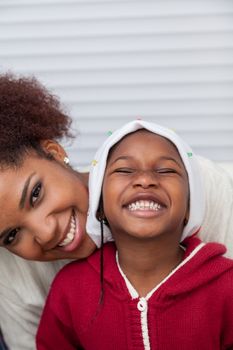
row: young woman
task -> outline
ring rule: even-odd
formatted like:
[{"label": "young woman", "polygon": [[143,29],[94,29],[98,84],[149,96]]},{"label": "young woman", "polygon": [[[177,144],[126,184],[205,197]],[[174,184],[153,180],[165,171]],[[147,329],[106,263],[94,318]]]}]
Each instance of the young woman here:
[{"label": "young woman", "polygon": [[[0,80],[0,202],[1,207],[0,216],[0,275],[0,326],[10,350],[25,350],[34,348],[34,338],[44,301],[52,280],[61,267],[67,263],[67,259],[78,259],[89,255],[100,243],[100,236],[91,234],[91,239],[86,233],[85,226],[88,203],[88,191],[87,187],[88,175],[74,171],[67,163],[67,154],[58,142],[62,138],[70,136],[70,119],[63,111],[58,99],[53,96],[40,84],[33,78],[20,78],[10,75],[1,75]],[[209,160],[199,158],[205,184],[204,188],[207,201],[203,229],[203,235],[209,239],[215,234],[215,239],[227,241],[229,248],[233,247],[230,243],[232,235],[231,224],[233,220],[232,209],[232,180],[230,175]],[[105,241],[110,238],[106,236]]]},{"label": "young woman", "polygon": [[59,347],[66,350],[83,349],[109,349],[148,350],[153,349],[176,350],[187,349],[228,350],[233,348],[233,301],[232,297],[233,279],[233,260],[223,257],[225,247],[217,243],[202,243],[196,236],[204,218],[204,197],[198,163],[193,151],[172,131],[151,123],[137,121],[128,124],[112,135],[96,154],[96,164],[90,175],[90,214],[87,221],[87,229],[103,235],[103,228],[111,231],[116,244],[110,243],[87,259],[82,262],[74,262],[66,266],[56,277],[50,292],[42,317],[37,337],[37,350],[53,350]]},{"label": "young woman", "polygon": [[[78,259],[89,255],[96,247],[95,243],[86,233],[85,225],[88,206],[88,175],[74,171],[68,163],[67,154],[57,141],[64,137],[70,136],[70,118],[64,113],[58,100],[34,79],[17,78],[10,75],[2,75],[0,79],[0,205],[0,243],[1,247],[0,256],[0,323],[6,342],[10,349],[25,350],[34,348],[34,337],[43,305],[51,280],[59,269],[66,263],[65,259]],[[25,261],[19,257],[26,259],[42,261],[59,260],[58,262],[42,263]]]}]

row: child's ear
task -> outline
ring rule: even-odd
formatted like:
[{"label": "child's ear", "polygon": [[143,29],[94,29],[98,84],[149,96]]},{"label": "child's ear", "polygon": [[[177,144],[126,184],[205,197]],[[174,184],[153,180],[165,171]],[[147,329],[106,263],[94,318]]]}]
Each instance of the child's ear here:
[{"label": "child's ear", "polygon": [[108,222],[104,212],[103,205],[103,203],[102,196],[101,196],[98,209],[97,210],[96,216],[99,221],[103,221],[104,223],[104,224],[108,225]]},{"label": "child's ear", "polygon": [[105,216],[103,206],[102,198],[101,197],[100,201],[97,211],[96,216],[99,221],[104,220],[105,220]]},{"label": "child's ear", "polygon": [[189,211],[188,211],[185,216],[184,221],[184,226],[186,226],[188,222],[189,218]]},{"label": "child's ear", "polygon": [[64,158],[68,156],[67,155],[63,147],[58,143],[53,140],[44,140],[40,142],[42,149],[47,153],[52,155],[53,158],[61,162],[64,162]]},{"label": "child's ear", "polygon": [[184,226],[186,226],[188,222],[188,219],[186,217],[184,220]]}]

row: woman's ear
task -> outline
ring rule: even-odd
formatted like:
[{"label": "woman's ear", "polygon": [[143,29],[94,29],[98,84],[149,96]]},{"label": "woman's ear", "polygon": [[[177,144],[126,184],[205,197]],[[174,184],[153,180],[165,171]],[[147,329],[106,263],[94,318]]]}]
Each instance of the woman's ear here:
[{"label": "woman's ear", "polygon": [[47,153],[52,155],[53,158],[60,162],[64,163],[64,159],[67,158],[67,155],[63,147],[58,143],[52,140],[44,140],[40,142],[42,149]]}]

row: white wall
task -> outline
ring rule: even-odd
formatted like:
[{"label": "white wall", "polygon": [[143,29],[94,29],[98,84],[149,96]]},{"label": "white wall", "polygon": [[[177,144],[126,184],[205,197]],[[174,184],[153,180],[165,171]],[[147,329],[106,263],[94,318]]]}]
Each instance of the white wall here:
[{"label": "white wall", "polygon": [[9,70],[26,75],[33,74],[60,96],[75,120],[79,133],[78,140],[69,148],[72,160],[76,165],[83,166],[90,162],[96,148],[105,138],[109,130],[113,130],[124,123],[137,117],[161,123],[178,131],[193,147],[197,152],[212,159],[225,161],[233,160],[233,0],[164,0],[158,1],[124,0],[0,0],[0,72]]}]

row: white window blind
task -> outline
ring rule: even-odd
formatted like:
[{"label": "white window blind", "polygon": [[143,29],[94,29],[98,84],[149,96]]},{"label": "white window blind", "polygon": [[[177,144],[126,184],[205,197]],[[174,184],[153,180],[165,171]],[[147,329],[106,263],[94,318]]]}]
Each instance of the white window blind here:
[{"label": "white window blind", "polygon": [[74,165],[87,166],[92,159],[96,149],[106,137],[108,132],[137,117],[157,122],[175,129],[190,143],[196,152],[213,160],[224,161],[233,160],[233,0],[166,0],[162,1],[112,0],[0,0],[0,72],[10,71],[25,75],[34,75],[56,94],[60,96],[75,121],[75,126],[78,130],[78,138],[68,147]]}]

